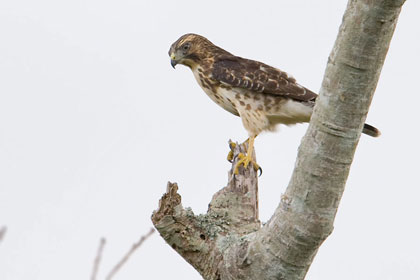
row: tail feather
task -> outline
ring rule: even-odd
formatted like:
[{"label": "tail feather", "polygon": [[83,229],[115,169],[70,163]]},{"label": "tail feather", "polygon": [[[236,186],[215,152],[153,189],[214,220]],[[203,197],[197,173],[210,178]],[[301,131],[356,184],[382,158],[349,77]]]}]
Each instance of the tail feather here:
[{"label": "tail feather", "polygon": [[370,125],[365,123],[363,128],[362,133],[366,134],[373,137],[379,137],[381,134],[381,132],[376,128]]}]

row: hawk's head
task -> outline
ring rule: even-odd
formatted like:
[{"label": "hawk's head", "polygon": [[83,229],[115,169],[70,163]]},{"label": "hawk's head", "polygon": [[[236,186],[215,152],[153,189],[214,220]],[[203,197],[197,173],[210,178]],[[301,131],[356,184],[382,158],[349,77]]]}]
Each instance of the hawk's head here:
[{"label": "hawk's head", "polygon": [[199,64],[202,59],[208,58],[214,56],[217,52],[224,51],[223,50],[211,43],[209,40],[202,36],[195,34],[190,33],[182,36],[176,41],[172,44],[169,51],[169,55],[171,59],[171,64],[173,68],[178,64],[182,64],[187,66],[193,68]]}]

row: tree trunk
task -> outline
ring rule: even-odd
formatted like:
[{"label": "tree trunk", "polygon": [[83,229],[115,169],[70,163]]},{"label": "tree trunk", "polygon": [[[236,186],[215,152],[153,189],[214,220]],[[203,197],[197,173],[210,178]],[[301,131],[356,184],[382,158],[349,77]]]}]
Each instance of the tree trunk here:
[{"label": "tree trunk", "polygon": [[[197,269],[204,279],[303,279],[307,272],[319,247],[333,230],[333,223],[349,172],[355,151],[397,21],[404,0],[349,0],[348,4],[338,36],[329,58],[321,89],[308,130],[302,141],[291,180],[275,212],[268,222],[262,228],[258,219],[257,175],[252,166],[233,177],[231,168],[227,186],[215,194],[205,215],[194,215],[191,209],[182,207],[177,185],[169,182],[167,191],[160,200],[159,209],[153,213],[152,220],[156,228],[168,244]],[[243,146],[230,144],[235,158],[232,167],[236,163],[238,153],[245,151]]]}]

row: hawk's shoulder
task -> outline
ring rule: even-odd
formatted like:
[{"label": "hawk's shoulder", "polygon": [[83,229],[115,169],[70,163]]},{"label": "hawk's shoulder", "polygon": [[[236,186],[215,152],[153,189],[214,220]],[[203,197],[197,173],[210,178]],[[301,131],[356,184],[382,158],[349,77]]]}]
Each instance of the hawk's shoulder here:
[{"label": "hawk's shoulder", "polygon": [[243,58],[237,56],[223,54],[225,55],[215,56],[212,68],[212,78],[222,83],[233,87],[237,87],[253,91],[267,94],[278,95],[291,98],[300,101],[311,101],[316,99],[317,94],[305,88],[297,83],[295,79],[287,74],[287,73],[273,67],[260,62]]}]

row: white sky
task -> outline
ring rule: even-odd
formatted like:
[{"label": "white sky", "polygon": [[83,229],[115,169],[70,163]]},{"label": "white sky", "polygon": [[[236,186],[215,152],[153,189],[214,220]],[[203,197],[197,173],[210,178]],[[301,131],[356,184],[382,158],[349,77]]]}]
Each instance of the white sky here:
[{"label": "white sky", "polygon": [[[289,72],[302,84],[315,91],[319,90],[328,55],[334,42],[347,1],[233,1],[121,1],[87,0],[59,1],[2,0],[0,4],[0,224],[8,227],[7,235],[0,245],[0,279],[88,279],[100,237],[107,237],[100,277],[104,274],[138,238],[152,227],[150,217],[169,180],[179,182],[184,206],[191,206],[196,214],[205,212],[212,195],[226,184],[229,164],[225,159],[228,151],[227,139],[242,141],[248,137],[239,119],[218,107],[200,89],[189,70],[184,67],[171,68],[167,52],[171,43],[184,33],[193,32],[201,34],[234,54],[262,61]],[[420,103],[418,84],[420,58],[419,1],[407,1],[401,15],[367,121],[380,128],[383,134],[379,139],[362,136],[335,224],[335,230],[321,248],[306,279],[416,279],[420,273],[420,208],[418,107]],[[262,222],[269,219],[289,181],[299,143],[308,125],[300,125],[259,136],[256,142],[258,159],[265,172],[260,179],[260,214]],[[198,273],[169,247],[158,234],[154,234],[132,258],[115,279],[201,279]]]}]

